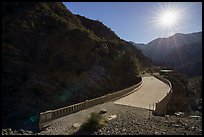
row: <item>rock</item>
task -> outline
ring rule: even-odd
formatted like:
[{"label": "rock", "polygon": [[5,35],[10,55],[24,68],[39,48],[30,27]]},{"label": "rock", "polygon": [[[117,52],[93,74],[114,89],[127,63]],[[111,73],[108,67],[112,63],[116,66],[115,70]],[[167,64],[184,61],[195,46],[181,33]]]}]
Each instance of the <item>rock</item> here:
[{"label": "rock", "polygon": [[24,130],[20,129],[19,132],[20,134],[24,134],[26,132]]},{"label": "rock", "polygon": [[9,129],[4,129],[3,132],[4,135],[10,135],[12,131],[11,128],[7,128]]},{"label": "rock", "polygon": [[160,135],[160,133],[156,131],[154,134],[155,135]]},{"label": "rock", "polygon": [[76,123],[72,125],[72,127],[77,128],[78,128],[82,125],[78,123]]},{"label": "rock", "polygon": [[7,135],[7,134],[6,130],[2,130],[2,135]]},{"label": "rock", "polygon": [[188,127],[188,124],[186,123],[183,124],[185,125],[183,126]]},{"label": "rock", "polygon": [[97,131],[100,133],[102,133],[102,130],[100,129]]},{"label": "rock", "polygon": [[185,130],[189,130],[189,127],[187,126],[185,126]]},{"label": "rock", "polygon": [[198,115],[194,116],[189,116],[189,118],[200,118],[200,116],[196,116]]},{"label": "rock", "polygon": [[176,124],[171,124],[175,127],[180,127],[180,125]]},{"label": "rock", "polygon": [[193,130],[195,130],[195,127],[193,126],[190,128]]},{"label": "rock", "polygon": [[105,114],[107,112],[106,109],[100,109],[102,110],[98,113],[101,114]]},{"label": "rock", "polygon": [[7,131],[10,132],[12,131],[11,128],[8,128]]},{"label": "rock", "polygon": [[165,135],[167,133],[163,131],[162,134]]},{"label": "rock", "polygon": [[111,120],[117,118],[117,116],[116,115],[112,115],[108,117],[108,120]]},{"label": "rock", "polygon": [[165,115],[165,118],[168,119],[171,117],[169,115]]},{"label": "rock", "polygon": [[184,132],[184,135],[188,135],[188,133],[186,132]]},{"label": "rock", "polygon": [[182,112],[176,112],[175,115],[178,116],[184,115],[184,113]]}]

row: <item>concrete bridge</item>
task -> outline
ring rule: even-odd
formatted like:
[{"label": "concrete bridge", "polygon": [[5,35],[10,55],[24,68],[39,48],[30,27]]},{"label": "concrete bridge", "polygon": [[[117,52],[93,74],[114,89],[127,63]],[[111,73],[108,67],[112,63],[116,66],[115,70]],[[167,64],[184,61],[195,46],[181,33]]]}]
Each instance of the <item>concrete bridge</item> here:
[{"label": "concrete bridge", "polygon": [[155,110],[155,105],[160,101],[166,96],[170,89],[169,85],[168,85],[160,80],[152,76],[144,75],[146,76],[142,77],[143,85],[140,89],[133,93],[129,95],[119,99],[114,102],[115,103],[117,104],[130,106],[144,108],[148,109]]},{"label": "concrete bridge", "polygon": [[48,123],[53,120],[84,109],[100,104],[102,104],[109,101],[114,101],[115,104],[125,105],[130,106],[144,108],[148,109],[155,110],[155,112],[160,115],[166,114],[166,105],[167,105],[172,93],[171,83],[167,80],[163,78],[156,75],[154,76],[146,74],[144,75],[143,75],[139,83],[133,86],[126,89],[124,89],[120,91],[93,99],[84,101],[80,103],[65,107],[54,110],[50,110],[45,112],[40,113],[39,129],[42,130],[47,124]]}]

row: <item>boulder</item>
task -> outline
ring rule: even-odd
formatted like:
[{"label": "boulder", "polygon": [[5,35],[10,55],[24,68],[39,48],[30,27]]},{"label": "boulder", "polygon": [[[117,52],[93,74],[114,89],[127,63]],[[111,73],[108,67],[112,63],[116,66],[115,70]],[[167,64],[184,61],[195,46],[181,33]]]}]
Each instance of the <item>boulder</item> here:
[{"label": "boulder", "polygon": [[110,115],[108,118],[108,120],[111,120],[117,118],[117,116],[115,115]]},{"label": "boulder", "polygon": [[178,116],[184,115],[184,113],[182,112],[176,112],[175,115]]},{"label": "boulder", "polygon": [[98,113],[100,114],[104,114],[108,111],[105,109],[100,109],[102,110]]},{"label": "boulder", "polygon": [[71,126],[75,128],[78,128],[82,125],[79,123],[75,123]]},{"label": "boulder", "polygon": [[189,118],[197,118],[197,119],[202,117],[196,115],[194,116],[189,116]]}]

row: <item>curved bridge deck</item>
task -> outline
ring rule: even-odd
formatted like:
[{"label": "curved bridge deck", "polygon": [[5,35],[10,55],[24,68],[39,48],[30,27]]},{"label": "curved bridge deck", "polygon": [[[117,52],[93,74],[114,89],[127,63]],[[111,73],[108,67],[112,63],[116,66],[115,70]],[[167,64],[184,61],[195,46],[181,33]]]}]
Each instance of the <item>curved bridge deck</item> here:
[{"label": "curved bridge deck", "polygon": [[154,110],[153,109],[153,102],[154,104],[157,102],[161,100],[165,97],[169,90],[169,86],[156,78],[152,76],[148,76],[150,77],[144,77],[142,78],[143,82],[143,85],[140,89],[133,93],[129,95],[119,99],[114,102],[116,104],[131,106],[136,107],[144,108],[149,109],[149,105],[150,105],[150,109]]}]

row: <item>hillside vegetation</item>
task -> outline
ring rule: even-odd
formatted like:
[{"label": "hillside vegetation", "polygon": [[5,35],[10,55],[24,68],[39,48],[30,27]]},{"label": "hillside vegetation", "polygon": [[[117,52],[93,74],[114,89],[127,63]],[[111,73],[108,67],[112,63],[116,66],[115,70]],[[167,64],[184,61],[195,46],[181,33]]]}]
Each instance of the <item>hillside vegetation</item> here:
[{"label": "hillside vegetation", "polygon": [[[10,3],[2,3],[2,116],[3,126],[14,126],[21,120],[32,123],[31,118],[38,117],[39,113],[50,109],[54,109],[89,99],[93,98],[131,86],[138,82],[138,76],[143,68],[151,65],[149,60],[138,50],[131,44],[121,39],[112,31],[100,22],[87,19],[87,18],[72,14],[62,3],[58,2],[45,3],[31,2],[27,3],[21,2],[14,2]],[[21,125],[28,127],[26,124]]]}]

